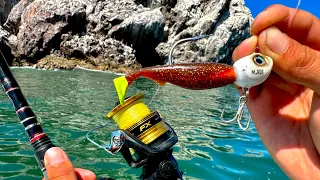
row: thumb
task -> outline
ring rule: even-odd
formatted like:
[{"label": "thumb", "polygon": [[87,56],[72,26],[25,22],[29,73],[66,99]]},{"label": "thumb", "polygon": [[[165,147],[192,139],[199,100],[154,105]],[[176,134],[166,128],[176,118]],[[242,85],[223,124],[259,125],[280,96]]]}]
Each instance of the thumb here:
[{"label": "thumb", "polygon": [[287,80],[307,87],[313,90],[318,94],[320,94],[320,56],[319,52],[299,43],[285,34],[275,27],[271,27],[263,31],[259,36],[258,44],[261,52],[266,55],[271,57],[274,61],[274,65],[273,69],[278,75]]},{"label": "thumb", "polygon": [[51,147],[46,153],[44,159],[44,163],[47,171],[48,179],[51,180],[66,180],[64,179],[73,180],[77,180],[76,174],[73,166],[71,162],[64,151],[61,149],[57,147]]}]

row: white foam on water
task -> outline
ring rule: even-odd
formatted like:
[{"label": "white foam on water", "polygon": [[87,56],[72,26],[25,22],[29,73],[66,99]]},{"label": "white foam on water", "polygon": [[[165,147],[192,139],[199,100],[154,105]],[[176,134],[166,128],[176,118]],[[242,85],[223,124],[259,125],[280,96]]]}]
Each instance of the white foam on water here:
[{"label": "white foam on water", "polygon": [[83,70],[95,72],[99,72],[111,74],[120,75],[125,75],[125,73],[118,73],[106,70],[102,71],[104,70],[99,70],[91,69],[83,67],[77,65],[74,69],[75,70]]},{"label": "white foam on water", "polygon": [[[126,74],[124,73],[116,73],[111,71],[105,70],[106,71],[100,70],[98,70],[86,68],[80,66],[76,66],[73,70],[82,70],[96,72],[106,73],[111,74],[119,75],[121,76]],[[50,70],[42,68],[38,68],[34,66],[12,66],[9,68],[14,69],[31,69],[40,70],[47,71],[45,70],[52,71],[56,71],[65,70],[63,69],[56,69]]]},{"label": "white foam on water", "polygon": [[20,68],[25,69],[38,69],[34,66],[10,66],[11,69],[22,69]]}]

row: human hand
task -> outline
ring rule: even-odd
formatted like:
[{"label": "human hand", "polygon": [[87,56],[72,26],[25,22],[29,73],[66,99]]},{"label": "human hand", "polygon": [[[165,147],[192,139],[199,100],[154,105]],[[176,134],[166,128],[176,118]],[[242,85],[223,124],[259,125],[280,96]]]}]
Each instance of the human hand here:
[{"label": "human hand", "polygon": [[320,21],[310,13],[300,10],[298,12],[294,9],[279,5],[274,5],[259,14],[252,25],[252,37],[242,42],[235,50],[233,54],[233,61],[252,53],[257,45],[261,53],[271,57],[274,62],[273,72],[265,82],[259,86],[253,87],[250,90],[247,106],[253,121],[262,141],[270,154],[283,171],[292,179],[320,179],[320,99],[320,34]]},{"label": "human hand", "polygon": [[96,175],[92,172],[91,171],[79,168],[74,168],[71,162],[65,152],[61,149],[57,147],[51,147],[46,153],[44,159],[44,163],[47,171],[48,179],[51,180],[96,180]]}]

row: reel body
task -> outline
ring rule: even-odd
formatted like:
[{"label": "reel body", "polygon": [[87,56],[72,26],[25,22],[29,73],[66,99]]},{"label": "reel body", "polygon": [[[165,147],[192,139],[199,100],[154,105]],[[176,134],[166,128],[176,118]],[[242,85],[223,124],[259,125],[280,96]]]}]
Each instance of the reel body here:
[{"label": "reel body", "polygon": [[143,102],[144,94],[139,93],[134,96],[128,98],[127,97],[123,106],[118,102],[114,108],[108,113],[107,118],[111,119],[117,123],[119,130],[112,132],[110,142],[111,143],[104,146],[99,145],[88,137],[88,135],[98,128],[91,130],[87,135],[88,140],[112,154],[120,152],[128,165],[134,168],[138,168],[143,167],[142,172],[141,179],[169,179],[171,180],[182,179],[182,174],[175,159],[172,155],[172,146],[178,142],[178,138],[173,128],[161,118],[160,114],[156,111],[151,112]]}]

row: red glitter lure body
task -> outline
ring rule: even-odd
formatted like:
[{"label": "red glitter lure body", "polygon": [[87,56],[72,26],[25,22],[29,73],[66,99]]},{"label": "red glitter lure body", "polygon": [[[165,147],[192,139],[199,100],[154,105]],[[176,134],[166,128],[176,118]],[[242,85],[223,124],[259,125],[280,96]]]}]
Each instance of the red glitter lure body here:
[{"label": "red glitter lure body", "polygon": [[228,65],[216,63],[194,63],[190,64],[182,64],[163,66],[157,66],[146,68],[141,69],[130,74],[125,76],[127,80],[129,85],[139,77],[143,77],[148,78],[156,82],[161,86],[162,86],[167,82],[183,88],[195,90],[209,89],[214,88],[225,86],[234,83],[236,79],[236,75],[233,67]]}]

